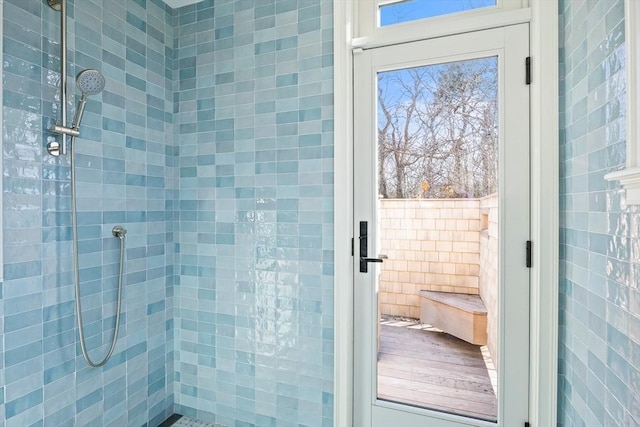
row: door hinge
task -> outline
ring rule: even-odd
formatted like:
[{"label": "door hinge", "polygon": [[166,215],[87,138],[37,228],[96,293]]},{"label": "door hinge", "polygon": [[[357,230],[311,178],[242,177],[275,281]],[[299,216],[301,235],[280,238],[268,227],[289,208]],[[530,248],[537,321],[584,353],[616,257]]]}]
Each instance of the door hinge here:
[{"label": "door hinge", "polygon": [[526,242],[526,266],[527,268],[531,268],[532,266],[532,243],[530,240]]},{"label": "door hinge", "polygon": [[354,239],[352,236],[351,243],[351,255],[354,256]]},{"label": "door hinge", "polygon": [[531,57],[527,57],[525,61],[526,72],[525,73],[526,84],[529,85],[531,84]]},{"label": "door hinge", "polygon": [[529,422],[525,422],[524,425],[524,427],[530,427],[530,423]]}]

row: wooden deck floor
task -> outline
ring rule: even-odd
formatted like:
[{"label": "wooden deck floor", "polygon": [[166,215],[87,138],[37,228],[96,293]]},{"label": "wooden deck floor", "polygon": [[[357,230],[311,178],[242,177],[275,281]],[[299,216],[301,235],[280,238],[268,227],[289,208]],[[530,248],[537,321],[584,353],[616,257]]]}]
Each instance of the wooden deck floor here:
[{"label": "wooden deck floor", "polygon": [[380,350],[378,356],[378,396],[382,399],[483,419],[496,420],[496,403],[495,382],[496,375],[491,362],[485,347],[475,346],[438,330],[418,323],[386,319],[381,323]]}]

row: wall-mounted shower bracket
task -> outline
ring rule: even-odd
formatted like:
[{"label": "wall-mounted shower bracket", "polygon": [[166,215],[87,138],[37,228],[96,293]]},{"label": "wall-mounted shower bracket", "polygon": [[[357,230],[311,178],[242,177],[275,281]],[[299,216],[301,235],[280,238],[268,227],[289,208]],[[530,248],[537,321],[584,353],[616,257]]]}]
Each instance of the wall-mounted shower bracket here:
[{"label": "wall-mounted shower bracket", "polygon": [[66,130],[73,130],[66,127],[67,121],[67,17],[66,0],[47,0],[50,7],[57,11],[60,11],[60,45],[61,43],[60,61],[61,65],[60,70],[60,87],[61,109],[61,116],[60,118],[61,126],[56,125],[52,131],[61,134],[60,142],[56,144],[52,143],[48,144],[47,148],[50,154],[57,156],[67,154],[67,135],[73,135]]},{"label": "wall-mounted shower bracket", "polygon": [[68,127],[60,125],[55,125],[52,131],[55,133],[67,135],[75,137],[79,136],[80,133],[78,129]]},{"label": "wall-mounted shower bracket", "polygon": [[59,142],[55,140],[53,140],[47,144],[47,150],[49,154],[55,157],[56,157],[60,156],[61,152],[61,146]]},{"label": "wall-mounted shower bracket", "polygon": [[[50,155],[57,157],[62,154],[66,154],[67,150],[66,149],[67,139],[63,135],[62,142],[55,140],[48,142],[47,146],[47,150]],[[59,125],[55,125],[52,131],[59,134],[64,135],[68,135],[72,137],[75,137],[79,136],[79,130],[77,129]]]}]

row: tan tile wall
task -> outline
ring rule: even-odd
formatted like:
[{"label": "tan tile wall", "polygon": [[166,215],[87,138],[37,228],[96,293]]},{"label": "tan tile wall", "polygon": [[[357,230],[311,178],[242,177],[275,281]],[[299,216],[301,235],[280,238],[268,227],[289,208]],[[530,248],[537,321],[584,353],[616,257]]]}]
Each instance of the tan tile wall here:
[{"label": "tan tile wall", "polygon": [[486,215],[487,221],[480,233],[480,265],[479,284],[481,297],[487,309],[487,314],[488,348],[495,366],[497,366],[498,360],[498,341],[497,337],[498,325],[497,319],[498,311],[498,239],[499,235],[498,218],[498,199],[497,195],[493,195],[480,199],[480,211],[481,215]]},{"label": "tan tile wall", "polygon": [[479,294],[480,256],[480,201],[476,199],[383,199],[379,201],[380,225],[380,252],[389,256],[382,266],[379,287],[380,306],[382,314],[419,318],[419,290],[428,290],[474,294]]}]

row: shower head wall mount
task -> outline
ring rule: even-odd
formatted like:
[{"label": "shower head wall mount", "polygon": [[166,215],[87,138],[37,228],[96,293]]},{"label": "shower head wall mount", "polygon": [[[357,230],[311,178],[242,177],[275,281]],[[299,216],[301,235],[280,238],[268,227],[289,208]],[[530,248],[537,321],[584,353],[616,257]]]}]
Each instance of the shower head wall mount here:
[{"label": "shower head wall mount", "polygon": [[79,136],[79,126],[84,110],[88,96],[98,94],[104,89],[105,83],[105,78],[100,72],[94,69],[85,69],[79,73],[76,79],[78,88],[82,91],[82,96],[74,119],[70,128],[64,125],[55,125],[52,132],[68,135],[74,137]]},{"label": "shower head wall mount", "polygon": [[78,136],[79,134],[72,129],[66,126],[67,120],[67,111],[66,107],[67,99],[67,14],[67,0],[47,0],[50,7],[60,12],[60,78],[61,118],[60,116],[61,125],[56,124],[51,131],[61,135],[60,141],[53,139],[47,145],[48,152],[53,156],[67,155],[67,136]]},{"label": "shower head wall mount", "polygon": [[[85,69],[78,74],[76,80],[77,86],[82,93],[71,127],[56,124],[52,131],[63,135],[68,135],[73,138],[79,136],[79,128],[86,105],[88,96],[100,93],[105,88],[105,78],[98,70],[92,69]],[[54,156],[58,156],[64,153],[61,145],[58,141],[54,140],[47,144],[48,153]]]},{"label": "shower head wall mount", "polygon": [[88,95],[93,95],[100,92],[104,87],[104,77],[96,70],[85,70],[78,75],[77,82],[78,86],[82,92],[82,97],[74,120],[71,126],[67,126],[67,11],[67,0],[47,0],[48,5],[53,9],[60,12],[60,86],[60,97],[61,101],[60,116],[60,124],[55,124],[51,130],[52,132],[60,135],[60,141],[50,137],[50,141],[47,145],[47,150],[51,156],[67,155],[67,139],[69,136],[72,140],[79,135],[79,125],[86,103]]}]

